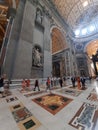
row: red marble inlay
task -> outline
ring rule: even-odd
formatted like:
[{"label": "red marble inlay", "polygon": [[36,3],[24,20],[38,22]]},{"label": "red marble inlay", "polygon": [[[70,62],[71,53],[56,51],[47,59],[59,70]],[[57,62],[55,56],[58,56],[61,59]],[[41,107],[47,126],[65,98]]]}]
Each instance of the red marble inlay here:
[{"label": "red marble inlay", "polygon": [[72,99],[65,97],[64,97],[60,95],[54,94],[50,93],[52,94],[45,95],[31,100],[35,102],[42,107],[54,115],[67,105],[72,101]]},{"label": "red marble inlay", "polygon": [[16,113],[19,118],[21,118],[27,116],[27,112],[22,109],[23,110],[18,110]]}]

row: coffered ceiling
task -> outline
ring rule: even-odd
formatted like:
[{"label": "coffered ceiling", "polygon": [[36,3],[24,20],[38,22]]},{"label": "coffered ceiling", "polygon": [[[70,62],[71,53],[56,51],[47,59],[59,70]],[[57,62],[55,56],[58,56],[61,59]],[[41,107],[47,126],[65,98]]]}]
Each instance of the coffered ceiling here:
[{"label": "coffered ceiling", "polygon": [[[53,1],[55,4],[60,13],[65,19],[72,27],[79,25],[81,22],[86,23],[88,22],[86,21],[92,18],[95,18],[96,14],[97,16],[98,7],[97,9],[98,5],[98,0],[53,0]],[[91,22],[90,20],[89,22]]]},{"label": "coffered ceiling", "polygon": [[61,15],[65,20],[71,28],[75,34],[76,36],[77,37],[78,37],[91,34],[95,33],[98,29],[98,12],[97,14],[98,10],[98,0],[52,0],[55,5],[57,9]]},{"label": "coffered ceiling", "polygon": [[[98,33],[98,0],[52,0],[53,3],[60,14],[67,23],[71,29],[72,31],[73,29],[74,37],[78,38],[82,38],[87,36],[91,36],[95,34],[96,33]],[[86,52],[88,53],[89,57],[91,57],[93,53],[94,55],[98,49],[98,40],[94,41],[92,41],[86,48]]]}]

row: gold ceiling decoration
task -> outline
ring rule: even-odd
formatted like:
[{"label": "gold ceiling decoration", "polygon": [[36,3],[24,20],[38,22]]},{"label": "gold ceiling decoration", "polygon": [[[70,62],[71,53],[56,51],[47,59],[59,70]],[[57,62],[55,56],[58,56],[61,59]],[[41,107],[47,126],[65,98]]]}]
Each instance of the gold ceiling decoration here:
[{"label": "gold ceiling decoration", "polygon": [[[70,27],[75,28],[79,25],[79,21],[81,23],[82,20],[84,25],[86,18],[87,19],[89,20],[85,23],[88,24],[87,22],[89,21],[90,23],[89,19],[92,19],[90,18],[94,16],[91,14],[95,13],[95,11],[96,10],[97,10],[98,8],[98,6],[96,8],[96,9],[95,8],[96,5],[98,5],[98,4],[98,0],[52,0],[55,5],[57,9],[61,15],[70,26]],[[84,19],[84,18],[86,14],[87,17]],[[97,13],[98,11],[96,11]]]},{"label": "gold ceiling decoration", "polygon": [[52,53],[55,53],[60,51],[66,48],[67,47],[64,36],[63,35],[59,29],[55,28],[52,30]]},{"label": "gold ceiling decoration", "polygon": [[3,41],[3,40],[5,33],[8,21],[7,18],[8,10],[10,7],[17,8],[18,6],[19,0],[1,0],[0,3],[0,48],[1,48]]},{"label": "gold ceiling decoration", "polygon": [[94,41],[93,41],[87,45],[86,50],[87,53],[89,57],[92,57],[92,55],[95,55],[97,50],[98,50],[98,40]]}]

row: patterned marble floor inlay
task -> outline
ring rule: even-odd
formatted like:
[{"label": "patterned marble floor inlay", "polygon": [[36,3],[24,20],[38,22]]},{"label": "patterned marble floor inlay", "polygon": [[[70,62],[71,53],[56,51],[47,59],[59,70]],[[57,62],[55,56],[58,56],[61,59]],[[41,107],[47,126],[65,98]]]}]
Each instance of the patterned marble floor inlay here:
[{"label": "patterned marble floor inlay", "polygon": [[32,117],[26,118],[26,119],[19,122],[18,125],[20,129],[21,130],[37,130],[38,128],[38,126],[39,128],[41,124],[34,116],[30,116]]},{"label": "patterned marble floor inlay", "polygon": [[79,130],[79,129],[84,130],[96,130],[94,129],[98,119],[98,106],[86,103],[83,103],[83,104],[75,115],[69,123],[69,124]]},{"label": "patterned marble floor inlay", "polygon": [[94,93],[95,92],[91,92],[87,98],[88,100],[93,101],[97,101],[98,103],[98,96],[96,92]]},{"label": "patterned marble floor inlay", "polygon": [[65,94],[67,94],[73,96],[79,96],[80,95],[82,91],[70,89],[64,88],[66,89],[63,89],[56,92],[59,92]]},{"label": "patterned marble floor inlay", "polygon": [[47,95],[45,95],[31,100],[33,101],[48,111],[54,115],[68,104],[72,101],[72,99],[55,94],[51,93]]},{"label": "patterned marble floor inlay", "polygon": [[51,91],[52,90],[60,89],[62,87],[58,87],[54,86],[55,87],[51,87]]},{"label": "patterned marble floor inlay", "polygon": [[7,98],[6,101],[9,102],[15,101],[19,99],[16,97],[9,97],[11,98]]},{"label": "patterned marble floor inlay", "polygon": [[39,94],[46,93],[45,91],[38,91],[30,93],[23,95],[26,97],[34,96]]},{"label": "patterned marble floor inlay", "polygon": [[28,108],[27,110],[24,106],[24,108],[22,108],[12,112],[13,115],[15,120],[16,120],[16,122],[22,121],[23,120],[33,115],[28,111]]},{"label": "patterned marble floor inlay", "polygon": [[22,90],[24,89],[19,89],[17,90],[21,93],[27,93],[32,91],[33,89],[32,90],[28,89]]},{"label": "patterned marble floor inlay", "polygon": [[9,91],[7,91],[4,95],[3,93],[3,97],[1,93],[0,94],[0,98],[4,98],[8,96],[11,96],[13,94]]},{"label": "patterned marble floor inlay", "polygon": [[78,89],[77,85],[76,87],[71,86],[68,88],[76,90],[85,90],[88,88],[86,87],[83,89],[82,88]]},{"label": "patterned marble floor inlay", "polygon": [[25,106],[21,103],[15,105],[10,107],[10,109],[15,120],[17,124],[20,129],[21,130],[34,130],[40,126],[41,124],[32,114],[26,107],[23,107]]}]

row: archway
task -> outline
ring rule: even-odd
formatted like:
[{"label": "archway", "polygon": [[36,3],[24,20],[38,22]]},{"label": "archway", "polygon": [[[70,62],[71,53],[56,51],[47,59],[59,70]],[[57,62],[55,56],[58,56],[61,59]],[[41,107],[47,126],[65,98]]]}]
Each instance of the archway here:
[{"label": "archway", "polygon": [[58,77],[66,75],[65,74],[65,62],[63,54],[63,52],[65,49],[66,47],[67,49],[67,44],[66,44],[64,35],[63,34],[62,30],[58,29],[60,28],[54,27],[52,30],[51,34],[52,46],[52,58],[53,68],[52,66],[53,70],[53,73],[52,71],[53,76]]},{"label": "archway", "polygon": [[59,28],[55,27],[52,29],[51,37],[52,39],[52,54],[58,53],[59,52],[65,49],[66,47],[65,39],[63,34]]}]

